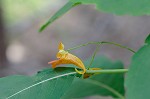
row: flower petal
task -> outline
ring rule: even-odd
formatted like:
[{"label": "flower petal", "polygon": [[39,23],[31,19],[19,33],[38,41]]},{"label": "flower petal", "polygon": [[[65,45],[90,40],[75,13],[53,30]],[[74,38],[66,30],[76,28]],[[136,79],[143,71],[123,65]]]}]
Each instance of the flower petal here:
[{"label": "flower petal", "polygon": [[80,74],[84,74],[86,71],[85,67],[82,61],[77,57],[76,56],[69,53],[68,53],[66,57],[66,59],[72,63],[73,64],[82,69],[83,69],[83,72],[81,72],[76,69],[75,68],[76,72],[78,72]]},{"label": "flower petal", "polygon": [[72,64],[82,69],[83,69],[83,71],[79,71],[76,69],[75,69],[77,73],[82,74],[84,74],[86,71],[85,67],[82,61],[76,56],[72,54],[71,54],[64,50],[64,45],[60,42],[59,46],[58,47],[59,51],[56,56],[58,59],[59,60],[53,60],[55,61],[48,62],[48,64],[52,64],[52,68],[56,68],[57,65],[64,64]]},{"label": "flower petal", "polygon": [[57,63],[60,63],[59,60],[55,60],[47,63],[52,65],[52,68],[57,68],[55,67],[59,64]]},{"label": "flower petal", "polygon": [[58,46],[59,51],[60,50],[64,50],[64,46],[62,42],[60,42]]}]

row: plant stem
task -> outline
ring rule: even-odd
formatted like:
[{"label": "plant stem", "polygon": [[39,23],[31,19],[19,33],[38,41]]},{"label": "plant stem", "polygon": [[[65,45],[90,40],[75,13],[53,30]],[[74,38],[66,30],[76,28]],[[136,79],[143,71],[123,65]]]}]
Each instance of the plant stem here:
[{"label": "plant stem", "polygon": [[109,42],[103,41],[101,42],[90,42],[83,44],[77,46],[66,50],[68,51],[73,50],[79,48],[83,46],[86,46],[90,44],[109,44],[117,46],[128,50],[134,53],[136,52],[130,48],[116,43],[112,42]]},{"label": "plant stem", "polygon": [[98,44],[92,56],[92,58],[88,67],[89,69],[91,67],[95,57],[97,52],[98,52],[99,48],[101,44],[102,43]]},{"label": "plant stem", "polygon": [[124,73],[128,72],[128,69],[109,69],[105,70],[86,70],[86,73]]},{"label": "plant stem", "polygon": [[93,84],[94,84],[101,87],[106,89],[111,92],[119,98],[117,99],[125,99],[125,97],[123,96],[116,90],[101,82],[95,80],[89,79],[87,79],[86,82]]}]

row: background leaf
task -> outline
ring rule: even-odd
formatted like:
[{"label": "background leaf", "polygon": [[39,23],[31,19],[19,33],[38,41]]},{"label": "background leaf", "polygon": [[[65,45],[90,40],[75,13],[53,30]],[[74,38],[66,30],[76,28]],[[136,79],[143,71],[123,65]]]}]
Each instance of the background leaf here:
[{"label": "background leaf", "polygon": [[147,44],[150,44],[150,33],[145,40],[146,45]]},{"label": "background leaf", "polygon": [[[2,78],[0,78],[0,99],[60,99],[60,98],[70,86],[72,82],[74,79],[76,73],[74,72],[74,68],[56,68],[55,70],[51,69],[46,69],[42,71],[38,72],[38,74],[32,77],[19,75],[6,77]],[[10,96],[19,91],[25,88],[27,88],[32,85],[36,85],[15,95],[11,97]],[[48,81],[41,83],[39,83],[40,82],[51,78],[55,78]],[[74,73],[67,76],[61,76],[67,74],[69,73]],[[39,84],[37,84],[38,82]]]},{"label": "background leaf", "polygon": [[97,9],[99,10],[103,10],[102,11],[111,13],[119,15],[125,15],[123,14],[132,15],[145,15],[150,14],[150,0],[69,0],[75,3],[79,2],[83,4],[95,4]]},{"label": "background leaf", "polygon": [[[91,76],[90,78],[86,79],[76,79],[74,83],[73,83],[71,87],[63,97],[63,99],[67,99],[78,98],[85,97],[89,96],[96,95],[108,96],[117,97],[116,95],[109,90],[103,87],[105,87],[106,86],[114,90],[121,95],[124,95],[125,91],[124,90],[124,78],[123,74],[98,74],[100,75]],[[109,58],[103,57],[96,57],[96,58],[93,63],[92,67],[99,67],[103,69],[117,69],[115,68],[121,69],[123,68],[123,64],[119,61],[113,62],[108,59]],[[87,67],[89,62],[89,61],[87,61],[86,64]]]},{"label": "background leaf", "polygon": [[72,8],[75,6],[79,5],[81,3],[77,3],[69,2],[66,4],[58,11],[44,24],[40,29],[39,31],[41,32],[42,31],[50,24],[63,15],[67,12]]},{"label": "background leaf", "polygon": [[150,45],[146,45],[144,46],[133,56],[129,70],[129,73],[128,71],[127,75],[126,84],[125,82],[127,89],[127,99],[150,99]]},{"label": "background leaf", "polygon": [[101,11],[110,13],[118,15],[137,15],[135,16],[144,15],[150,15],[150,0],[71,0],[52,16],[40,29],[39,31],[41,32],[42,31],[50,24],[63,15],[67,12],[72,8],[76,6],[76,5],[83,4],[94,4],[98,10],[102,10]]}]

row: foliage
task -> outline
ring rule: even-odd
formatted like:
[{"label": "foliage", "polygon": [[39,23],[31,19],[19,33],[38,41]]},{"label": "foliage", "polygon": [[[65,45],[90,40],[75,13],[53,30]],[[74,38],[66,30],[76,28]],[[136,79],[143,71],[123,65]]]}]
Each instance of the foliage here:
[{"label": "foliage", "polygon": [[[96,75],[92,76],[88,79],[82,79],[76,78],[71,87],[63,97],[63,99],[67,99],[78,98],[90,96],[95,95],[111,96],[116,97],[122,98],[123,97],[125,93],[124,88],[124,75],[122,74],[99,74],[101,75]],[[123,65],[122,62],[118,61],[113,62],[107,58],[103,56],[104,57],[96,57],[93,63],[92,67],[99,67],[103,69],[123,69]],[[88,60],[87,63],[89,62]],[[87,64],[86,66],[88,66]]]},{"label": "foliage", "polygon": [[81,3],[77,3],[69,2],[65,5],[57,12],[43,25],[40,29],[39,31],[41,32],[42,31],[50,24],[63,15],[73,7],[74,7],[80,4]]},{"label": "foliage", "polygon": [[150,33],[145,40],[146,45],[147,44],[150,44]]},{"label": "foliage", "polygon": [[83,4],[95,4],[97,9],[100,10],[105,11],[103,12],[108,12],[119,15],[125,15],[123,14],[132,15],[141,15],[150,14],[150,5],[149,7],[150,1],[148,0],[118,0],[120,1],[116,0],[69,0],[75,3],[79,2]]},{"label": "foliage", "polygon": [[149,73],[150,65],[150,57],[149,59],[150,51],[150,42],[148,42],[150,40],[149,35],[146,40],[147,41],[148,45],[145,45],[139,49],[139,51],[133,56],[129,70],[128,74],[127,75],[126,83],[127,91],[127,99],[149,99],[150,97],[150,93],[149,95],[150,89],[149,83],[150,77],[150,71]]},{"label": "foliage", "polygon": [[[127,69],[123,69],[123,65],[120,61],[113,62],[108,59],[104,57],[97,57],[95,60],[96,50],[92,57],[92,61],[88,60],[84,62],[86,67],[86,72],[81,75],[74,71],[74,66],[73,68],[69,67],[64,67],[53,69],[48,69],[38,72],[37,75],[31,76],[33,77],[19,75],[0,78],[0,92],[0,98],[3,99],[43,99],[63,99],[80,98],[95,95],[110,96],[121,99],[125,99],[124,94],[125,96],[124,81],[124,73],[128,71]],[[69,50],[68,51],[79,48],[79,47],[86,46],[89,44],[96,44],[100,45],[105,43],[108,44],[112,44],[119,47],[124,48],[134,53],[135,53],[132,58],[131,63],[129,68],[129,72],[127,73],[125,82],[126,92],[126,99],[150,99],[150,93],[149,95],[150,89],[149,85],[150,75],[149,69],[150,63],[150,57],[149,59],[150,51],[150,36],[149,34],[145,41],[146,44],[143,46],[136,52],[130,48],[122,46],[122,45],[111,42],[92,42],[80,45]],[[150,1],[148,0],[109,0],[71,0],[55,14],[41,27],[40,31],[44,30],[47,26],[63,15],[67,12],[72,8],[78,5],[85,4],[94,4],[98,10],[101,10],[105,12],[109,12],[113,14],[122,15],[126,14],[127,15],[143,15],[150,14],[150,5],[149,7]],[[60,57],[60,60],[62,63],[61,58],[66,58],[67,53],[66,51],[65,55]],[[89,64],[93,63],[92,68],[88,68]],[[64,53],[61,49],[59,52]],[[69,62],[65,60],[65,64]],[[71,59],[71,57],[68,58]]]},{"label": "foliage", "polygon": [[2,78],[0,78],[0,99],[59,99],[65,92],[70,86],[74,78],[76,73],[75,74],[74,69],[70,68],[58,68],[54,70],[52,69],[46,69],[42,71],[40,71],[35,75],[31,77],[27,76],[19,75],[10,76]]},{"label": "foliage", "polygon": [[101,11],[105,12],[109,12],[113,14],[120,15],[136,15],[134,16],[143,15],[149,15],[150,13],[150,1],[148,0],[121,0],[117,1],[119,0],[69,0],[69,2],[52,16],[40,29],[40,32],[44,30],[47,26],[60,17],[70,10],[71,8],[76,7],[73,5],[78,5],[82,4],[87,5],[92,4],[96,5],[96,8]]},{"label": "foliage", "polygon": [[[2,99],[35,99],[33,98],[39,99],[43,99],[41,98],[48,99],[50,98],[55,99],[60,99],[61,95],[63,99],[69,99],[71,98],[70,95],[73,97],[82,97],[89,93],[89,92],[94,91],[88,95],[95,95],[94,90],[97,91],[99,95],[110,96],[117,97],[119,97],[114,94],[116,93],[112,93],[111,90],[109,90],[112,89],[119,93],[120,94],[124,95],[124,79],[123,74],[101,74],[101,76],[97,75],[85,80],[77,77],[80,75],[77,75],[73,68],[67,68],[59,67],[61,68],[51,69],[46,69],[42,71],[39,71],[36,75],[31,77],[27,76],[18,75],[6,77],[0,79],[0,83],[1,85],[0,90],[4,90],[0,92],[0,95]],[[123,67],[122,63],[118,61],[114,62],[112,62],[108,59],[105,57],[97,57],[94,62],[93,65],[93,67],[100,67],[104,69],[110,69],[123,68]],[[87,82],[91,80],[97,81],[99,84],[103,83],[103,86],[102,86],[98,87],[96,87],[100,85],[91,84]],[[81,87],[82,89],[82,90],[87,92],[88,93],[79,94],[80,93],[79,90],[81,91]],[[91,88],[91,91],[86,91],[87,88]],[[83,83],[85,83],[84,87],[81,85],[79,85]],[[105,88],[104,86],[111,88],[109,89]],[[116,84],[114,87],[113,83],[117,83]],[[66,91],[69,87],[69,91],[66,92]],[[79,95],[75,95],[77,92],[78,94]],[[105,77],[109,78],[107,79],[107,81]],[[102,90],[98,91],[97,90],[101,89]],[[87,63],[88,61],[84,62]],[[70,94],[75,93],[72,95]],[[73,89],[76,88],[76,90]],[[71,83],[74,82],[73,84]],[[17,83],[17,88],[16,86]]]}]

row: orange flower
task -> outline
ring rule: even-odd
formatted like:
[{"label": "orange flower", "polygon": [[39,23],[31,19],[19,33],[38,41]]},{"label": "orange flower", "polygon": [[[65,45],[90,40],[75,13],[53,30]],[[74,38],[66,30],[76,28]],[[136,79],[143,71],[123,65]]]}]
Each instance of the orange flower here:
[{"label": "orange flower", "polygon": [[86,71],[85,67],[82,61],[76,56],[71,54],[64,50],[64,46],[61,42],[58,47],[59,51],[56,56],[58,59],[59,60],[53,60],[55,61],[48,62],[48,64],[52,64],[52,68],[56,68],[57,65],[66,64],[71,64],[75,65],[80,68],[84,70],[82,72],[77,70],[78,69],[75,69],[77,73],[78,72],[80,74],[84,74]]}]

